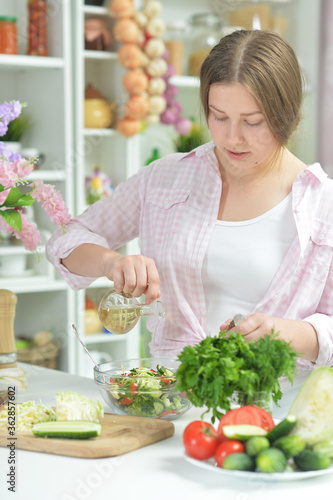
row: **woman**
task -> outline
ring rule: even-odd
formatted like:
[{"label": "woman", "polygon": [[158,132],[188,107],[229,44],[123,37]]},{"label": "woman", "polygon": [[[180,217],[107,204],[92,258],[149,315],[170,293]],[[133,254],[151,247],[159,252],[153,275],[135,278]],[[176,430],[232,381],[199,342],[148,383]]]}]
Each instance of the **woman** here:
[{"label": "woman", "polygon": [[[299,366],[333,365],[333,186],[319,164],[307,166],[288,151],[286,144],[299,123],[302,98],[302,74],[296,57],[290,46],[274,32],[239,30],[223,38],[206,59],[201,68],[201,100],[213,141],[189,153],[169,155],[149,165],[117,188],[111,198],[94,204],[82,215],[71,222],[66,235],[54,234],[47,246],[48,258],[73,288],[84,288],[97,277],[106,276],[114,282],[115,289],[138,296],[145,294],[147,304],[161,296],[166,309],[166,320],[150,319],[148,325],[153,334],[150,349],[154,355],[175,356],[187,345],[224,330],[235,313],[242,313],[246,318],[236,327],[250,341],[270,332],[272,327],[299,352]],[[124,256],[116,252],[121,245],[139,235],[142,255]]]}]

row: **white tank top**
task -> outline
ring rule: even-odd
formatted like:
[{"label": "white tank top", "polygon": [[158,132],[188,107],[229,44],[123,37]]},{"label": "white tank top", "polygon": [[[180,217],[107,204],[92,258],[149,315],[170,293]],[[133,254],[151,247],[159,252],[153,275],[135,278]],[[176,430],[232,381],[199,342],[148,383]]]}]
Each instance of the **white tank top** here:
[{"label": "white tank top", "polygon": [[214,336],[218,334],[220,325],[228,319],[239,313],[246,315],[252,312],[258,302],[263,298],[293,241],[296,236],[297,232],[292,210],[292,197],[291,192],[283,201],[264,214],[253,219],[237,222],[232,222],[217,220],[211,240],[203,262],[202,277],[207,309],[207,334]]}]

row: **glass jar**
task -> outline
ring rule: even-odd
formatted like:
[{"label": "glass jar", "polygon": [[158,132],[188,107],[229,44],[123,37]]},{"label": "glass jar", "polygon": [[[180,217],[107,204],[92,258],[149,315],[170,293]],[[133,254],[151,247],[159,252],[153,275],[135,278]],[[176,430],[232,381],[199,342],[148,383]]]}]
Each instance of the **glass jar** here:
[{"label": "glass jar", "polygon": [[18,54],[17,41],[17,35],[16,18],[12,17],[0,16],[0,53],[5,54]]},{"label": "glass jar", "polygon": [[28,0],[28,12],[29,16],[28,29],[28,48],[27,55],[48,56],[47,43],[47,0]]},{"label": "glass jar", "polygon": [[203,62],[212,49],[219,41],[221,37],[221,21],[219,17],[212,13],[194,14],[190,20],[191,34],[189,41],[189,62],[188,73],[192,76],[199,76],[200,69]]},{"label": "glass jar", "polygon": [[239,408],[243,406],[250,405],[256,406],[265,409],[268,413],[272,414],[273,406],[272,392],[263,391],[259,391],[255,392],[250,396],[242,391],[235,391],[230,399],[230,409],[234,409]]},{"label": "glass jar", "polygon": [[264,1],[254,0],[238,0],[234,8],[230,8],[227,17],[229,25],[240,27],[246,29],[254,29],[271,30],[277,32],[282,36],[288,38],[288,29],[290,25],[291,11],[290,11],[292,0],[268,0]]},{"label": "glass jar", "polygon": [[165,45],[169,55],[167,61],[169,63],[174,67],[174,75],[183,75],[184,71],[185,46],[186,30],[186,26],[184,22],[180,21],[171,24],[166,24],[166,31],[163,38]]}]

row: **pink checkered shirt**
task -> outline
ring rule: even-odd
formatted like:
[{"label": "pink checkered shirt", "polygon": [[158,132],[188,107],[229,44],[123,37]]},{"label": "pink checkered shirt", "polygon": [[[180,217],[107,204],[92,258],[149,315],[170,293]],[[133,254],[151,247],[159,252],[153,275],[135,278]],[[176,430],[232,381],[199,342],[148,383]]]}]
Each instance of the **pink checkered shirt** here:
[{"label": "pink checkered shirt", "polygon": [[[186,345],[197,343],[206,337],[206,308],[201,276],[202,263],[216,222],[222,187],[213,143],[209,143],[189,153],[178,153],[169,155],[141,169],[137,174],[118,186],[111,198],[95,203],[81,215],[70,222],[68,232],[64,235],[57,231],[47,243],[47,257],[73,289],[80,289],[88,286],[94,279],[71,274],[60,262],[82,243],[94,243],[116,250],[135,237],[139,237],[141,253],[154,259],[160,276],[162,299],[166,309],[166,318],[160,321],[157,317],[150,318],[148,325],[153,334],[150,349],[153,355],[176,356]],[[299,368],[310,369],[314,366],[325,365],[333,366],[333,181],[328,178],[317,162],[299,174],[293,184],[293,208],[298,234],[264,297],[252,312],[259,311],[278,317],[309,321],[317,331],[320,349],[316,363],[298,359]]]}]

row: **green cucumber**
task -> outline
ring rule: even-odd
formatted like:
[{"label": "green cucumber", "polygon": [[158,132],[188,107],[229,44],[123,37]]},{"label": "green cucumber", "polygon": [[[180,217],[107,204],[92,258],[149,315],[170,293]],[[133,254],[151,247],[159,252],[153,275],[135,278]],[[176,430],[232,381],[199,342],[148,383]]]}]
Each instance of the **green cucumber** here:
[{"label": "green cucumber", "polygon": [[293,458],[295,464],[301,471],[319,470],[328,468],[331,463],[331,459],[325,455],[321,453],[308,449],[305,449]]},{"label": "green cucumber", "polygon": [[252,437],[257,436],[267,436],[267,431],[262,428],[258,426],[246,424],[241,424],[239,425],[229,425],[223,426],[223,433],[226,437],[230,439],[234,439],[242,441],[246,441]]},{"label": "green cucumber", "polygon": [[256,437],[251,437],[246,443],[245,445],[246,453],[251,456],[256,456],[260,452],[270,447],[270,443],[267,437],[259,436],[254,436]]},{"label": "green cucumber", "polygon": [[258,471],[268,473],[273,473],[284,472],[286,468],[287,464],[287,459],[283,452],[277,448],[271,447],[271,448],[264,450],[257,455],[255,461],[256,459],[256,464]]},{"label": "green cucumber", "polygon": [[33,434],[39,437],[52,438],[84,439],[99,436],[101,433],[102,427],[100,423],[84,421],[53,421],[51,422],[43,422],[34,425],[32,429]]},{"label": "green cucumber", "polygon": [[296,435],[290,435],[284,436],[278,439],[273,442],[273,447],[280,449],[285,455],[288,459],[293,457],[297,455],[306,448],[306,443],[305,439],[301,436],[294,434]]},{"label": "green cucumber", "polygon": [[288,415],[287,417],[280,422],[268,433],[266,437],[268,438],[270,442],[272,442],[284,436],[288,435],[291,431],[296,425],[297,421],[297,417],[293,415]]},{"label": "green cucumber", "polygon": [[223,469],[234,470],[251,471],[255,471],[255,462],[252,457],[251,457],[245,453],[234,453],[227,456],[224,460],[222,465]]}]

